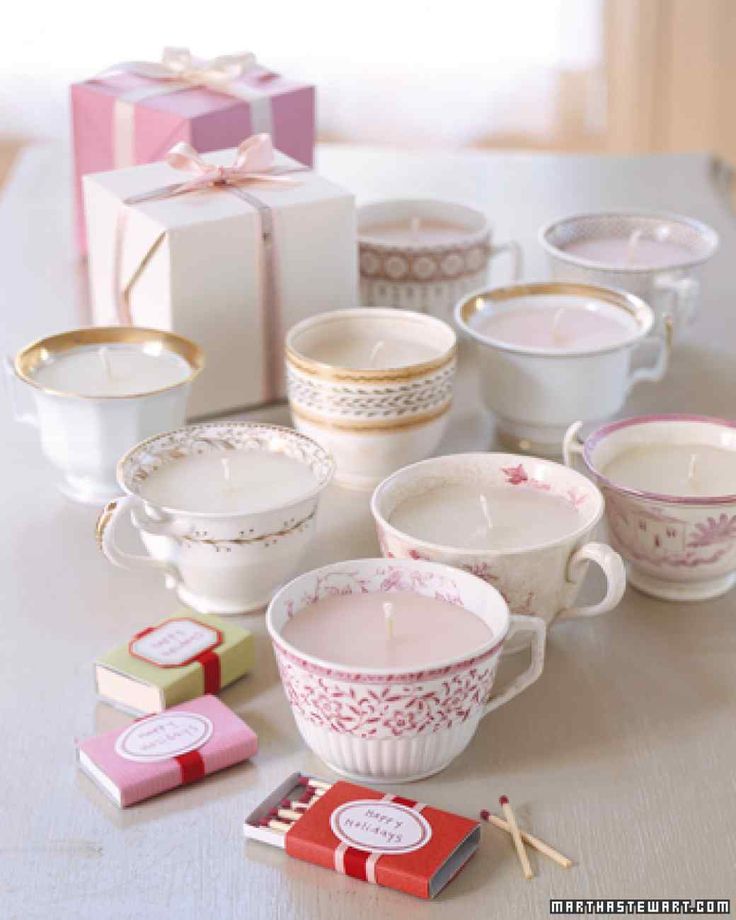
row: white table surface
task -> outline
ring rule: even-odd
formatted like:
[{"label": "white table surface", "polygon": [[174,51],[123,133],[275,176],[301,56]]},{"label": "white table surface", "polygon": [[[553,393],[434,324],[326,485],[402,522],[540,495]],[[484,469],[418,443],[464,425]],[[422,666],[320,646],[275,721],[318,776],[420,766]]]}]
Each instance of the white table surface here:
[{"label": "white table surface", "polygon": [[[261,615],[240,618],[258,637],[258,667],[253,675],[224,690],[221,697],[259,733],[262,748],[253,762],[120,813],[74,766],[74,738],[124,725],[126,717],[94,699],[91,663],[95,656],[178,607],[156,578],[115,569],[99,553],[93,536],[96,510],[71,504],[55,491],[32,430],[12,423],[6,401],[1,403],[2,552],[0,560],[0,705],[3,742],[0,829],[0,917],[11,919],[71,917],[112,920],[265,918],[424,917],[547,917],[549,897],[724,897],[736,895],[736,594],[690,606],[655,601],[629,589],[618,611],[593,621],[559,625],[550,635],[545,673],[536,685],[483,722],[469,749],[441,775],[396,791],[472,816],[507,792],[524,824],[577,860],[569,872],[533,854],[536,878],[525,883],[506,835],[486,825],[479,854],[435,903],[426,903],[310,866],[242,838],[241,821],[251,806],[294,769],[330,776],[300,741],[281,690]],[[664,383],[639,388],[626,413],[656,410],[734,415],[736,399],[736,228],[724,189],[728,173],[705,154],[620,158],[518,154],[421,155],[334,147],[319,152],[322,172],[354,189],[360,200],[389,196],[430,195],[465,201],[488,211],[501,239],[516,237],[524,245],[529,277],[543,277],[544,262],[534,236],[539,225],[556,216],[587,209],[633,206],[681,211],[709,222],[722,236],[721,250],[706,270],[702,313]],[[67,160],[54,148],[36,147],[22,156],[0,201],[1,348],[9,354],[31,339],[84,321],[84,274],[71,252]],[[378,553],[364,495],[331,489],[320,511],[319,532],[305,566]],[[493,431],[476,398],[473,363],[466,354],[444,452],[489,448]],[[287,421],[286,408],[277,406],[258,417]]]}]

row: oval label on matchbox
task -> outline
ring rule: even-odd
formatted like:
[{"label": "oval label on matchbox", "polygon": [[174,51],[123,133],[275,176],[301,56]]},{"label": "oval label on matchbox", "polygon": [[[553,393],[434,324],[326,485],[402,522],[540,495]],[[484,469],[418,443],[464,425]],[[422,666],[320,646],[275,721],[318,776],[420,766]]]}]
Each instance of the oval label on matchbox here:
[{"label": "oval label on matchbox", "polygon": [[334,834],[344,843],[352,847],[377,853],[398,855],[412,852],[419,849],[428,843],[432,835],[432,828],[426,819],[418,812],[409,807],[385,800],[356,800],[344,804],[335,809],[331,816],[331,827]]},{"label": "oval label on matchbox", "polygon": [[189,618],[174,618],[166,621],[136,637],[129,643],[129,650],[131,655],[160,667],[177,667],[192,663],[202,654],[215,648],[222,643],[222,635],[219,630]]},{"label": "oval label on matchbox", "polygon": [[115,744],[115,752],[124,759],[140,763],[152,763],[167,760],[199,748],[205,744],[213,734],[213,723],[205,716],[191,712],[165,712],[134,723],[119,736]]}]

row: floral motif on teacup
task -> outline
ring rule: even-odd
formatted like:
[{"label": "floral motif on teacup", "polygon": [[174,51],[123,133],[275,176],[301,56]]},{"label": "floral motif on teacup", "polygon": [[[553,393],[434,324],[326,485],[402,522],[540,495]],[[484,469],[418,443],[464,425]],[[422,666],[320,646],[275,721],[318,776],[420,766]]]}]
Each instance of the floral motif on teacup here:
[{"label": "floral motif on teacup", "polygon": [[[450,728],[477,714],[490,693],[501,648],[501,641],[473,657],[450,664],[414,672],[390,673],[354,672],[342,667],[322,665],[295,654],[274,637],[274,646],[280,674],[290,704],[304,718],[315,725],[357,737],[376,739],[414,736]],[[322,570],[315,573],[310,583],[285,601],[286,617],[298,616],[298,611],[327,596],[347,596],[357,593],[414,591],[464,607],[468,592],[456,578],[442,570],[396,565],[386,562],[367,575],[355,570]]]},{"label": "floral motif on teacup", "polygon": [[463,246],[443,247],[428,247],[415,252],[409,249],[374,247],[361,242],[359,262],[361,275],[367,278],[392,282],[400,281],[429,282],[451,281],[469,275],[476,274],[487,266],[491,253],[490,241],[487,239]]},{"label": "floral motif on teacup", "polygon": [[333,679],[312,671],[309,663],[292,661],[277,644],[275,648],[280,675],[290,704],[304,718],[315,725],[360,738],[373,739],[411,737],[451,728],[478,714],[490,693],[498,660],[498,650],[492,650],[480,664],[463,668],[440,679],[418,674],[405,679],[403,675],[389,675],[373,682]]},{"label": "floral motif on teacup", "polygon": [[659,568],[691,569],[721,564],[736,556],[736,512],[689,508],[684,511],[676,505],[668,505],[625,496],[612,489],[604,489],[609,527],[613,544],[628,558]]}]

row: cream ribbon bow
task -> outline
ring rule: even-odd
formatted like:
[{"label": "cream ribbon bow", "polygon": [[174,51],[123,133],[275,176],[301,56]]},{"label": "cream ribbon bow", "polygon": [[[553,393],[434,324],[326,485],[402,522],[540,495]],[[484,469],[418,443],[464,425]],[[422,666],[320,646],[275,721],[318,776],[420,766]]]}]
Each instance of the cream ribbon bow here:
[{"label": "cream ribbon bow", "polygon": [[157,80],[181,82],[196,86],[202,86],[221,91],[227,90],[230,85],[258,66],[255,55],[250,52],[220,56],[207,60],[196,59],[187,48],[166,47],[163,52],[161,62],[141,62],[131,61],[114,68]]}]

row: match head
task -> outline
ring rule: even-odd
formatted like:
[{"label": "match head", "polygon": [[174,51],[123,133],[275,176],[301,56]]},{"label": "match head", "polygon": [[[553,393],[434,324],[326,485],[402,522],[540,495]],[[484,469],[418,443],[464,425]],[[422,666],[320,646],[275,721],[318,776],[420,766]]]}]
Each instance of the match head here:
[{"label": "match head", "polygon": [[484,809],[480,812],[480,816],[483,820],[488,821],[490,816],[490,812],[486,809]]},{"label": "match head", "polygon": [[503,795],[499,798],[499,802],[501,806],[503,806],[509,804],[509,800],[507,796]]}]

